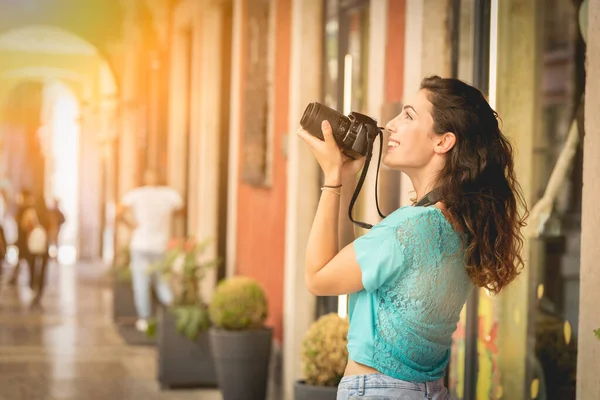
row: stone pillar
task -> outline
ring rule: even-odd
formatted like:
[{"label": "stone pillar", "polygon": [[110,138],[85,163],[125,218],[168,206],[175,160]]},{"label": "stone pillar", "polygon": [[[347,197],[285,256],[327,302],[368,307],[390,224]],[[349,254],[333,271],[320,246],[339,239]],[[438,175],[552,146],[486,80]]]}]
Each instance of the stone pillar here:
[{"label": "stone pillar", "polygon": [[79,240],[77,244],[79,260],[95,260],[100,256],[101,234],[101,213],[102,207],[101,186],[101,163],[98,137],[98,133],[101,129],[101,121],[98,108],[93,104],[83,105],[80,111],[81,128],[79,136],[79,202],[80,206],[78,210]]},{"label": "stone pillar", "polygon": [[[404,76],[404,102],[409,102],[419,89],[421,80],[426,76],[437,75],[444,77],[451,77],[451,43],[448,25],[452,4],[451,0],[406,0],[406,9],[405,57]],[[410,193],[413,189],[411,181],[406,175],[402,173],[400,187],[401,193],[400,197],[401,205],[410,205]]]},{"label": "stone pillar", "polygon": [[[219,253],[220,241],[224,239],[221,215],[221,207],[225,207],[224,202],[225,198],[222,194],[222,185],[227,185],[221,178],[227,155],[223,143],[224,136],[229,133],[223,121],[224,105],[223,99],[228,99],[229,93],[224,93],[224,82],[231,77],[225,74],[229,71],[228,58],[222,50],[228,48],[229,44],[224,33],[227,23],[229,5],[224,1],[209,1],[199,9],[198,14],[201,18],[198,31],[198,41],[201,53],[193,63],[195,71],[199,71],[198,77],[192,80],[192,90],[197,93],[198,108],[192,109],[200,111],[192,114],[192,123],[195,139],[195,168],[197,175],[192,174],[192,182],[196,182],[193,189],[196,200],[196,210],[194,214],[193,229],[199,238],[211,238],[212,242],[205,254],[209,259],[224,255]],[[202,284],[202,291],[207,300],[211,298],[217,279],[217,269],[208,270]]]},{"label": "stone pillar", "polygon": [[593,330],[600,329],[600,313],[597,308],[600,301],[600,270],[598,264],[600,257],[600,247],[598,243],[598,234],[600,230],[600,211],[597,197],[600,192],[600,117],[596,107],[600,104],[600,2],[592,0],[589,4],[588,16],[587,65],[585,128],[583,168],[582,221],[581,248],[580,290],[580,301],[578,345],[577,386],[577,399],[600,399],[600,340],[594,336]]},{"label": "stone pillar", "polygon": [[319,199],[319,168],[309,148],[295,135],[302,113],[308,103],[320,98],[321,92],[322,45],[323,37],[322,31],[323,9],[321,0],[293,0],[292,7],[291,71],[289,97],[290,101],[289,118],[287,206],[284,290],[284,399],[289,400],[293,399],[293,385],[295,380],[301,377],[300,355],[302,338],[314,319],[315,309],[315,298],[306,290],[304,273],[306,244]]},{"label": "stone pillar", "polygon": [[152,17],[152,25],[153,35],[148,35],[151,39],[148,44],[152,48],[148,50],[147,69],[147,101],[148,113],[147,117],[148,131],[146,162],[148,167],[158,172],[161,178],[165,178],[167,155],[167,145],[168,141],[167,132],[168,104],[169,99],[168,94],[169,74],[168,64],[170,55],[169,42],[169,34],[171,11],[171,0],[145,0],[145,4]]},{"label": "stone pillar", "polygon": [[108,265],[114,261],[114,257],[115,243],[114,244],[116,226],[115,221],[116,205],[118,202],[116,186],[117,180],[117,130],[117,112],[118,102],[113,90],[112,92],[104,92],[103,96],[100,102],[100,118],[101,122],[100,137],[98,141],[99,150],[101,155],[101,170],[102,180],[101,184],[102,202],[101,226],[102,230],[102,259]]},{"label": "stone pillar", "polygon": [[[404,45],[406,55],[404,63],[403,101],[407,103],[418,91],[423,74],[422,69],[423,60],[424,34],[424,5],[423,0],[406,0],[406,11],[405,46]],[[400,202],[402,206],[410,204],[409,193],[412,189],[412,183],[406,174],[402,173],[400,185]]]},{"label": "stone pillar", "polygon": [[[370,20],[369,24],[368,65],[368,82],[369,82],[367,94],[367,113],[378,121],[379,126],[384,126],[387,121],[382,121],[382,106],[384,102],[385,92],[385,83],[382,77],[385,76],[385,69],[387,24],[388,0],[374,0],[370,2],[369,16]],[[361,195],[362,196],[363,212],[356,215],[360,215],[369,223],[374,224],[381,220],[378,214],[375,201],[375,188],[377,168],[377,163],[379,156],[379,138],[374,144],[373,155]],[[381,185],[383,173],[380,172],[379,180]]]},{"label": "stone pillar", "polygon": [[[122,0],[124,12],[123,29],[123,37],[121,47],[122,71],[120,82],[119,127],[117,150],[118,166],[116,170],[117,178],[117,202],[119,203],[127,192],[139,185],[138,174],[139,150],[138,146],[141,126],[139,118],[140,112],[138,89],[139,89],[138,71],[139,65],[139,56],[141,48],[141,40],[137,18],[138,5],[136,0]],[[130,231],[121,225],[116,229],[115,250],[128,244]]]},{"label": "stone pillar", "polygon": [[[537,41],[539,26],[536,3],[528,0],[508,0],[499,2],[498,10],[497,93],[496,108],[502,120],[502,130],[510,139],[515,149],[515,169],[525,197],[528,203],[532,196],[532,185],[534,137],[539,119],[539,103],[536,98],[539,80],[536,76],[539,47]],[[494,299],[494,312],[498,313],[498,346],[501,350],[498,356],[498,363],[501,374],[503,398],[514,399],[529,398],[530,382],[527,381],[526,358],[528,353],[535,350],[527,347],[527,329],[531,272],[527,262],[530,254],[530,247],[526,240],[522,253],[527,263],[519,276],[499,297]]]},{"label": "stone pillar", "polygon": [[242,34],[243,12],[243,0],[234,0],[233,4],[231,70],[231,77],[229,123],[230,132],[229,137],[228,172],[227,222],[226,255],[226,276],[230,277],[235,274],[237,254],[238,187],[239,183],[240,143],[241,133],[240,119],[241,117],[241,96],[242,55],[243,41]]}]

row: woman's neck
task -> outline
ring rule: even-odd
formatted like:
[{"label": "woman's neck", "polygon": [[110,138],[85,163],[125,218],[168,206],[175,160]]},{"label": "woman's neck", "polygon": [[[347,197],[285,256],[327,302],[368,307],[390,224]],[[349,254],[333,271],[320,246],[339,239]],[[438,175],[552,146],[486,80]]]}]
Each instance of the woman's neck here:
[{"label": "woman's neck", "polygon": [[412,183],[414,189],[416,193],[416,200],[417,202],[425,196],[432,190],[436,188],[437,182],[437,178],[439,171],[429,171],[424,170],[417,172],[413,172],[407,173]]}]

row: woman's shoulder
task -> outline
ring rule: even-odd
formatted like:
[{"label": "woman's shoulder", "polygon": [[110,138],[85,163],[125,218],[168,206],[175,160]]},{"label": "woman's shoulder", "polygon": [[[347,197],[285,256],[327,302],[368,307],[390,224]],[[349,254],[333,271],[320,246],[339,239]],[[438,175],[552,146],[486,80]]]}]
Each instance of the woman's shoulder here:
[{"label": "woman's shoulder", "polygon": [[424,232],[431,232],[433,230],[440,234],[454,236],[458,234],[452,225],[448,220],[441,209],[434,206],[422,207],[406,206],[398,209],[384,219],[381,223],[397,232],[400,230],[406,233],[413,230],[413,233]]},{"label": "woman's shoulder", "polygon": [[394,225],[401,223],[412,221],[417,222],[419,221],[424,222],[435,220],[446,220],[441,210],[434,206],[423,207],[409,206],[405,206],[399,208],[386,217],[382,222]]}]

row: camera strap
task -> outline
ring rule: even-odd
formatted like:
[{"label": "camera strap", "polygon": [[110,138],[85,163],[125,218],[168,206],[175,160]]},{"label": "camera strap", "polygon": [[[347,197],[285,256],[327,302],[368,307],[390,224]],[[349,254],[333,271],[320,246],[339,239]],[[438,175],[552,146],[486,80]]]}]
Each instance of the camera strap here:
[{"label": "camera strap", "polygon": [[[354,220],[352,213],[355,203],[364,184],[372,156],[373,144],[374,140],[367,140],[367,153],[365,159],[365,164],[352,197],[349,207],[348,213],[350,221],[359,226],[365,229],[371,229],[373,225],[363,222]],[[378,213],[381,218],[385,218],[379,207],[378,200],[378,176],[381,163],[383,144],[383,136],[382,132],[383,128],[378,127],[377,135],[380,139],[380,149],[376,174],[375,193],[376,205]]]},{"label": "camera strap", "polygon": [[436,188],[431,191],[425,195],[422,199],[414,204],[415,207],[425,207],[430,206],[435,204],[441,200],[441,192],[439,188]]},{"label": "camera strap", "polygon": [[[368,140],[367,147],[367,152],[365,160],[365,164],[350,203],[348,213],[351,222],[365,229],[371,229],[373,225],[363,222],[354,220],[352,213],[353,208],[365,181],[372,156],[373,144],[373,140]],[[381,218],[385,218],[379,207],[378,200],[378,176],[380,168],[383,148],[383,128],[378,127],[378,135],[380,139],[380,148],[376,173],[375,194],[376,205],[378,213]],[[436,188],[428,193],[413,206],[419,206],[426,207],[434,204],[440,201],[441,195],[440,189]]]}]

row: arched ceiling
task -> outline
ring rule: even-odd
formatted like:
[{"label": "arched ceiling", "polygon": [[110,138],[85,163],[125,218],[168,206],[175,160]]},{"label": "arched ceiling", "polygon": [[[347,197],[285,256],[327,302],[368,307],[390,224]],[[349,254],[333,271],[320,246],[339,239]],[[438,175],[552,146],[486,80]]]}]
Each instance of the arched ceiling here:
[{"label": "arched ceiling", "polygon": [[108,61],[99,51],[96,47],[80,36],[61,28],[48,25],[36,25],[17,28],[0,34],[0,99],[5,99],[19,82],[28,81],[41,81],[45,82],[59,80],[69,85],[74,92],[84,101],[93,101],[103,97],[112,96],[117,93],[116,76],[109,66]]},{"label": "arched ceiling", "polygon": [[58,27],[36,25],[38,26],[28,26],[14,29],[0,35],[0,50],[46,54],[56,54],[87,55],[92,56],[98,54],[98,50],[92,44],[73,34]]},{"label": "arched ceiling", "polygon": [[107,54],[112,44],[119,40],[122,34],[123,18],[122,0],[1,0],[0,5],[0,34],[26,26],[35,25],[52,25],[73,33],[79,36],[99,49],[101,53]]}]

